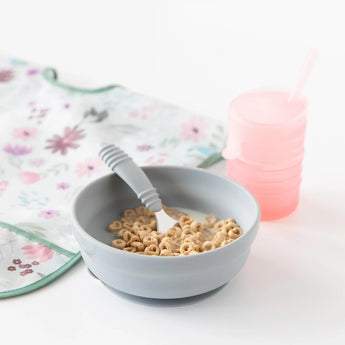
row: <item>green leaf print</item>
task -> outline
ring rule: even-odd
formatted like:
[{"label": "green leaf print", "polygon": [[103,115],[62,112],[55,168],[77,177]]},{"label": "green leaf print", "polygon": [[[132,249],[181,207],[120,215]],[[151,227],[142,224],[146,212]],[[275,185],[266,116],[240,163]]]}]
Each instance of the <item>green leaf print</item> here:
[{"label": "green leaf print", "polygon": [[169,147],[176,148],[180,143],[180,139],[176,137],[174,137],[167,139],[166,137],[159,145],[159,147],[164,148]]},{"label": "green leaf print", "polygon": [[222,125],[218,124],[217,125],[216,127],[217,129],[220,133],[224,134],[224,129]]}]

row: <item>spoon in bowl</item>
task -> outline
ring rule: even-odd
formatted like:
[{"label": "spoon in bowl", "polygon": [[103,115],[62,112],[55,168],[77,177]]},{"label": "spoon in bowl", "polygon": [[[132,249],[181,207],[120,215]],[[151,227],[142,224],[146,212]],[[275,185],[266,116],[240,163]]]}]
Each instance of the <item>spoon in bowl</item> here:
[{"label": "spoon in bowl", "polygon": [[109,168],[113,171],[122,179],[126,182],[131,189],[135,192],[137,196],[145,206],[146,208],[155,213],[157,224],[157,232],[163,233],[172,227],[177,223],[177,220],[168,215],[163,208],[162,202],[156,190],[142,169],[134,162],[132,158],[119,148],[112,144],[103,147],[99,152],[99,155],[103,161],[107,164]]}]

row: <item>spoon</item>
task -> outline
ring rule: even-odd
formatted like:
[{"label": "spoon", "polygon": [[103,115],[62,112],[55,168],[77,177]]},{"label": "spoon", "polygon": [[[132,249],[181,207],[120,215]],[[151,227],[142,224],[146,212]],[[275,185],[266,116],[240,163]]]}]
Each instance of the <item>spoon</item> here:
[{"label": "spoon", "polygon": [[122,179],[126,182],[131,189],[135,192],[137,196],[145,206],[146,208],[155,213],[157,222],[157,232],[165,232],[176,224],[177,220],[171,217],[164,211],[161,199],[147,176],[141,168],[134,162],[132,158],[119,148],[112,144],[103,147],[99,152],[99,155],[103,161],[107,164],[109,168],[113,171]]}]

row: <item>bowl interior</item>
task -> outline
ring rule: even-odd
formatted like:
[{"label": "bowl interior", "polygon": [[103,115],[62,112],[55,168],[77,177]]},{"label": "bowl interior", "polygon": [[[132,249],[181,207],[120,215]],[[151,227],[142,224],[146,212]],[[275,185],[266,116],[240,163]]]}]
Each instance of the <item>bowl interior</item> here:
[{"label": "bowl interior", "polygon": [[[258,204],[252,195],[243,187],[229,179],[221,177],[204,170],[184,167],[155,166],[143,168],[165,204],[169,207],[180,207],[195,210],[209,215],[213,215],[220,219],[234,218],[241,227],[245,233],[251,229],[260,217]],[[134,193],[123,180],[114,174],[109,174],[94,181],[84,188],[75,200],[74,209],[76,219],[84,230],[95,239],[109,245],[114,238],[114,234],[106,231],[109,224],[115,220],[120,219],[124,210],[137,207],[142,205]]]}]

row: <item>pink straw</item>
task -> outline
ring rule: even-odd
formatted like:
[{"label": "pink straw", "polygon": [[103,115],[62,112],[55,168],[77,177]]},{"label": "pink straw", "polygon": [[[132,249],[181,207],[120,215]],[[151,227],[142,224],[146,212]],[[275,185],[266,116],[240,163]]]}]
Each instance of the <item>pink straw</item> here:
[{"label": "pink straw", "polygon": [[308,54],[307,58],[305,60],[303,65],[302,65],[300,73],[296,83],[294,87],[291,91],[288,99],[288,103],[302,96],[302,93],[306,83],[313,68],[319,53],[317,50],[311,49]]}]

